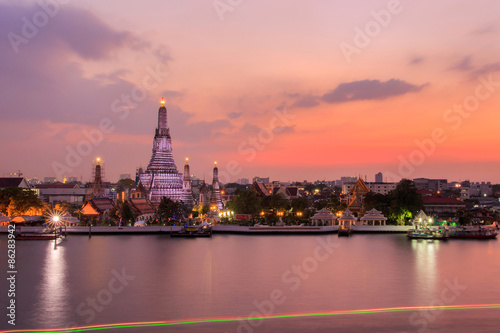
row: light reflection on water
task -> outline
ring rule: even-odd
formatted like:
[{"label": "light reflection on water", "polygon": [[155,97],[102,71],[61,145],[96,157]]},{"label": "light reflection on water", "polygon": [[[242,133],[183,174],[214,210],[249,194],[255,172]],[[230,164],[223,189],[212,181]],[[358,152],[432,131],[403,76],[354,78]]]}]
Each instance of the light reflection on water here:
[{"label": "light reflection on water", "polygon": [[67,273],[66,250],[64,246],[59,245],[55,247],[52,241],[46,244],[44,251],[43,277],[39,285],[39,294],[35,307],[42,327],[52,327],[66,324],[68,316],[69,304],[69,293],[67,279]]},{"label": "light reflection on water", "polygon": [[[338,240],[337,236],[244,236],[216,235],[211,239],[184,240],[160,236],[95,236],[91,239],[81,236],[71,236],[54,250],[52,242],[18,242],[20,279],[19,314],[19,328],[62,327],[74,323],[78,325],[218,316],[246,316],[257,310],[255,302],[261,303],[269,300],[271,291],[279,288],[287,300],[275,308],[276,313],[340,310],[398,306],[424,306],[440,296],[444,281],[456,278],[468,288],[456,299],[456,304],[495,303],[500,299],[500,291],[490,286],[500,270],[500,246],[498,240],[471,242],[450,241],[446,242],[408,241],[405,235],[356,235]],[[394,319],[387,315],[371,315],[360,318],[332,318],[328,325],[342,331],[364,324],[368,327],[375,325],[382,331],[398,332],[402,330],[415,331],[409,324],[409,314],[398,314],[397,331]],[[110,302],[89,321],[75,310],[78,305],[98,296],[101,290],[109,289],[109,283],[123,268],[128,275],[136,276]],[[296,290],[281,277],[295,265],[300,266],[314,254],[319,239],[325,240],[329,237],[339,246],[304,279]],[[317,327],[319,332],[326,319],[296,319],[288,329]],[[453,325],[453,319],[466,317],[458,313],[449,312],[439,316],[429,325]],[[264,324],[258,331],[277,331],[277,322]],[[233,332],[238,325],[228,323],[213,330]],[[177,331],[190,332],[191,326],[176,327]],[[478,324],[472,320],[466,324]]]},{"label": "light reflection on water", "polygon": [[[437,258],[439,251],[441,241],[437,240],[411,240],[411,245],[415,259],[416,277],[417,282],[420,286],[419,291],[420,295],[414,295],[417,297],[422,297],[422,301],[426,299],[426,295],[436,295],[442,281],[438,281],[437,266]],[[422,293],[422,290],[426,290],[426,293]]]}]

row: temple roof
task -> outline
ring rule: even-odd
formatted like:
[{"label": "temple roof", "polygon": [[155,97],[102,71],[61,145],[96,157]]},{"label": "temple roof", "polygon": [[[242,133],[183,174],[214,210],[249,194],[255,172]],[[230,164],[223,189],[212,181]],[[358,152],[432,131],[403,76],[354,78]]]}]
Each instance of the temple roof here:
[{"label": "temple roof", "polygon": [[313,219],[336,219],[336,217],[332,212],[325,208],[324,208],[315,213],[317,214],[315,214],[312,218]]},{"label": "temple roof", "polygon": [[154,207],[144,198],[131,198],[128,200],[132,208],[137,215],[152,214],[155,212]]},{"label": "temple roof", "polygon": [[362,220],[373,220],[378,221],[383,220],[387,220],[387,218],[379,211],[374,208],[373,208],[364,215],[361,219]]},{"label": "temple roof", "polygon": [[434,195],[430,195],[432,196],[422,196],[422,200],[424,205],[458,205],[465,206],[465,202],[462,201],[455,198],[448,198],[440,196]]},{"label": "temple roof", "polygon": [[418,214],[415,216],[413,220],[413,224],[417,223],[418,224],[423,223],[421,222],[426,222],[429,218],[425,213],[423,210],[420,210]]},{"label": "temple roof", "polygon": [[352,213],[349,209],[346,209],[343,213],[339,220],[344,221],[357,221],[357,219]]},{"label": "temple roof", "polygon": [[251,188],[251,190],[254,190],[258,195],[262,197],[266,197],[270,195],[269,191],[266,187],[265,184],[257,182],[254,182]]},{"label": "temple roof", "polygon": [[82,214],[87,215],[98,215],[110,210],[111,209],[115,207],[114,203],[111,199],[107,198],[96,198],[88,200],[85,204],[84,204],[80,210]]},{"label": "temple roof", "polygon": [[357,182],[355,184],[349,193],[352,194],[365,194],[371,191],[370,190],[361,178],[358,178]]},{"label": "temple roof", "polygon": [[24,185],[23,184],[23,180],[26,180],[22,177],[0,177],[0,188],[17,187],[29,187],[29,186],[26,181]]}]

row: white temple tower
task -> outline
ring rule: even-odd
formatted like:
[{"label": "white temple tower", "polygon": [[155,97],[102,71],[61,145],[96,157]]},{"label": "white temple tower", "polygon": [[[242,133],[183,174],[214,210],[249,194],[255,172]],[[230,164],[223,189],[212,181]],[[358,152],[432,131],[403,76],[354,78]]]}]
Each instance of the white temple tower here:
[{"label": "white temple tower", "polygon": [[193,193],[192,195],[191,183],[190,168],[188,162],[188,158],[186,158],[186,163],[184,167],[183,184],[183,194],[181,199],[184,203],[190,207],[194,207]]},{"label": "white temple tower", "polygon": [[215,162],[215,165],[213,171],[213,176],[212,191],[210,201],[210,209],[213,210],[218,210],[223,209],[223,204],[221,198],[220,190],[220,186],[218,177],[218,173],[217,162]]},{"label": "white temple tower", "polygon": [[153,143],[152,155],[148,166],[145,172],[140,175],[140,180],[145,189],[148,193],[149,200],[153,203],[159,203],[164,196],[175,201],[181,201],[188,205],[192,205],[192,196],[189,183],[189,194],[184,190],[183,175],[179,173],[174,161],[172,153],[172,147],[167,118],[167,110],[165,106],[165,101],[162,97],[160,107],[158,113],[158,122]]}]

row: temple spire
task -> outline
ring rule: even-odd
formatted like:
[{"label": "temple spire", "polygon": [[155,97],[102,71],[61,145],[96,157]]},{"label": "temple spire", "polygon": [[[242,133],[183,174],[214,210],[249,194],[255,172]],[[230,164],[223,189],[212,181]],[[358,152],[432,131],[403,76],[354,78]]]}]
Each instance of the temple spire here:
[{"label": "temple spire", "polygon": [[167,110],[165,106],[165,100],[163,97],[160,102],[161,105],[158,111],[158,119],[157,136],[165,136],[170,137],[169,132],[167,114]]},{"label": "temple spire", "polygon": [[223,209],[223,206],[221,198],[220,190],[220,186],[218,177],[218,173],[217,162],[214,163],[213,176],[212,191],[210,201],[210,208],[213,210]]},{"label": "temple spire", "polygon": [[[179,172],[173,158],[172,149],[172,143],[167,120],[167,110],[165,106],[165,100],[163,97],[160,101],[161,106],[158,111],[158,126],[155,133],[151,158],[146,170],[139,175],[139,179],[147,192],[149,200],[153,203],[159,203],[164,196],[175,201],[181,201],[191,206],[193,200],[192,197],[190,180],[185,183],[183,174]],[[189,175],[189,166],[183,170]]]},{"label": "temple spire", "polygon": [[184,167],[183,182],[183,194],[181,200],[188,206],[193,207],[194,203],[192,192],[191,181],[190,172],[190,168],[188,163],[189,159],[187,157],[186,159],[186,163]]}]

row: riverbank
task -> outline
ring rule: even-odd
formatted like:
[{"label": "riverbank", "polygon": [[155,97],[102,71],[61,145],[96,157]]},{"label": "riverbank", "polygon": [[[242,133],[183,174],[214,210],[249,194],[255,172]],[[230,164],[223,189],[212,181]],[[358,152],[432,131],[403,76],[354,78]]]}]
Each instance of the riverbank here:
[{"label": "riverbank", "polygon": [[[238,234],[253,235],[294,234],[329,234],[338,232],[338,226],[287,226],[283,227],[271,226],[261,226],[257,227],[251,226],[225,225],[218,225],[213,227],[213,234]],[[134,227],[97,226],[93,226],[90,231],[92,235],[136,235],[159,234],[168,234],[172,232],[180,231],[181,226],[158,226]],[[406,233],[409,226],[355,226],[353,229],[355,233]],[[89,235],[89,227],[67,227],[66,231],[68,235],[74,234]],[[28,232],[42,231],[44,227],[36,227],[22,226],[22,230]],[[7,227],[0,227],[0,233],[7,233]]]}]

